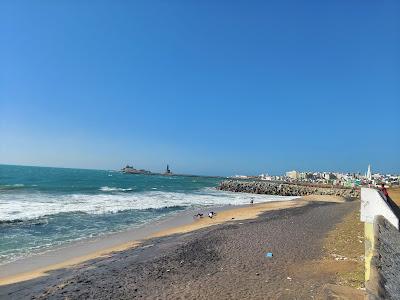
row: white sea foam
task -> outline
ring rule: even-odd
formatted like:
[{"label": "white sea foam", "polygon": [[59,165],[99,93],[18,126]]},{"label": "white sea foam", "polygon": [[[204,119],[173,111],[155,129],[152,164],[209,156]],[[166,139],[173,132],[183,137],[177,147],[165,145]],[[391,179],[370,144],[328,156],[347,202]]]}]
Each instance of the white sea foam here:
[{"label": "white sea foam", "polygon": [[255,203],[295,199],[297,197],[289,197],[236,193],[218,191],[211,189],[205,189],[199,192],[187,193],[152,191],[139,193],[109,193],[92,195],[84,194],[58,195],[48,194],[42,193],[0,194],[0,221],[24,220],[33,219],[48,215],[54,215],[59,213],[78,212],[93,214],[115,213],[121,211],[136,209],[140,210],[154,208],[154,209],[177,206],[226,205],[233,205],[248,204],[252,198]]},{"label": "white sea foam", "polygon": [[[0,185],[0,189],[6,189],[17,188],[21,188],[25,186],[24,184],[8,184],[4,185]],[[34,186],[33,184],[32,186]]]},{"label": "white sea foam", "polygon": [[101,191],[106,192],[120,192],[129,191],[133,191],[133,188],[124,188],[112,187],[104,186],[100,188]]}]

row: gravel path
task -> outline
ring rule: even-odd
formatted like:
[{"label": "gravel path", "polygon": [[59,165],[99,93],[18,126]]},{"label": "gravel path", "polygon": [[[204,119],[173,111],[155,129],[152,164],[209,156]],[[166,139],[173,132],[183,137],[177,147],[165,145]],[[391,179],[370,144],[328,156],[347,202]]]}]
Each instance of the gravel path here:
[{"label": "gravel path", "polygon": [[[357,202],[349,202],[340,204],[326,204],[316,203],[303,207],[265,213],[255,220],[237,221],[204,229],[191,233],[149,240],[142,247],[118,253],[108,258],[98,259],[72,269],[53,272],[50,276],[0,288],[0,299],[133,299],[137,298],[148,299],[311,299],[320,297],[323,286],[327,283],[334,283],[334,278],[325,274],[317,277],[303,276],[301,268],[293,272],[293,265],[299,265],[322,256],[322,242],[325,234],[349,212],[359,208]],[[265,258],[265,252],[273,252],[273,258]]]}]

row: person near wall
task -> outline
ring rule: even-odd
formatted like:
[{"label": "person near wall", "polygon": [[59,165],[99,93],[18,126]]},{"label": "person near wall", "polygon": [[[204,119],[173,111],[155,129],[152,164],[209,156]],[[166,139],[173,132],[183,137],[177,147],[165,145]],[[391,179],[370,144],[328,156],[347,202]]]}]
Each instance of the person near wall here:
[{"label": "person near wall", "polygon": [[386,199],[386,201],[389,196],[388,192],[384,184],[382,182],[381,186],[381,190]]}]

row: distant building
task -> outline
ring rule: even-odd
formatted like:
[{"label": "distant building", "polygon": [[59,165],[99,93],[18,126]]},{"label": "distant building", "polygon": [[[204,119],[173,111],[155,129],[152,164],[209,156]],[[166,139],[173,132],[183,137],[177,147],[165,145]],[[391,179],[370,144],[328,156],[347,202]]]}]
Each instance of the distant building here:
[{"label": "distant building", "polygon": [[313,178],[313,174],[311,173],[306,172],[303,172],[299,173],[299,178],[304,181],[305,180],[309,180]]},{"label": "distant building", "polygon": [[338,178],[334,175],[335,174],[330,173],[324,173],[324,179],[330,181],[328,180],[333,180]]},{"label": "distant building", "polygon": [[241,179],[246,179],[251,178],[249,176],[245,175],[233,175],[235,176],[231,176],[230,178]]},{"label": "distant building", "polygon": [[288,177],[292,179],[296,180],[300,178],[300,173],[294,170],[292,171],[286,172],[286,177]]},{"label": "distant building", "polygon": [[267,174],[261,174],[260,176],[259,174],[259,178],[262,180],[271,181],[273,179],[272,176],[271,176]]}]

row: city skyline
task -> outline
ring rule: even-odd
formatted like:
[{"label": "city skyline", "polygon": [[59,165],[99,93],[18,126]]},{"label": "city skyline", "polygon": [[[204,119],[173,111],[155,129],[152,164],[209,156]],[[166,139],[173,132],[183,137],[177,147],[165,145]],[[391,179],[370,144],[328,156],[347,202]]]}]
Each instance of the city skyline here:
[{"label": "city skyline", "polygon": [[[312,170],[290,169],[285,170],[280,173],[270,173],[266,170],[261,171],[257,173],[241,173],[221,175],[215,174],[184,173],[175,173],[171,172],[171,175],[178,175],[219,176],[223,177],[248,176],[252,177],[267,176],[283,177],[287,177],[287,173],[292,172],[296,172],[300,174],[330,174],[355,175],[368,178],[368,168],[370,165],[367,166],[367,171],[357,170],[359,171],[348,171],[344,170],[340,171],[336,170],[326,170],[316,169]],[[34,165],[27,165],[8,164],[0,163],[0,165],[9,166],[28,167],[69,169],[95,170],[102,171],[122,171],[124,167],[112,169],[91,168],[69,167],[56,166]],[[383,172],[379,170],[373,170],[371,167],[371,175],[387,175],[400,177],[400,172],[396,173]],[[149,172],[153,174],[159,174],[161,175],[165,173],[166,168],[160,168],[152,170],[147,170],[140,168],[141,170]],[[167,163],[168,168],[171,166]],[[129,163],[125,166],[128,167]],[[136,167],[131,165],[130,167]]]}]

